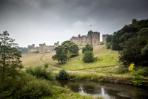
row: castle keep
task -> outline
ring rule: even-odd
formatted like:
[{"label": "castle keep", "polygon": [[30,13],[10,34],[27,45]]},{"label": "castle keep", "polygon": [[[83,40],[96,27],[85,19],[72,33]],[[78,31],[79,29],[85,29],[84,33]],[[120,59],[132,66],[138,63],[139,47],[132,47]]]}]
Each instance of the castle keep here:
[{"label": "castle keep", "polygon": [[83,36],[79,35],[77,36],[79,37],[74,37],[74,35],[71,39],[71,41],[80,46],[84,46],[88,44],[92,45],[93,46],[97,46],[100,42],[100,33],[98,32],[89,31],[87,35],[81,35]]}]

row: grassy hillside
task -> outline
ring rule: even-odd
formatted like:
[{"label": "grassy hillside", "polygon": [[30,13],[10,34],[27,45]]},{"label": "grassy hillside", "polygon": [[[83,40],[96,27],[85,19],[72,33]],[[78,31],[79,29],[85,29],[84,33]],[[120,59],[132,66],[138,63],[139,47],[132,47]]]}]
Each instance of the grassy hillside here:
[{"label": "grassy hillside", "polygon": [[22,58],[23,65],[26,67],[43,66],[41,65],[47,64],[51,67],[49,68],[55,68],[59,70],[60,69],[64,69],[70,71],[86,71],[100,73],[111,73],[115,72],[116,69],[120,63],[119,63],[118,59],[119,55],[118,52],[117,52],[110,50],[107,49],[102,45],[99,46],[94,48],[94,54],[96,58],[97,56],[97,61],[93,63],[84,63],[82,60],[83,55],[82,54],[80,49],[80,55],[77,57],[70,59],[67,64],[61,65],[57,64],[57,62],[52,60],[52,58],[51,58],[54,53],[36,54],[24,54]]},{"label": "grassy hillside", "polygon": [[96,58],[97,56],[97,61],[93,63],[84,63],[82,60],[82,58],[83,56],[81,52],[79,56],[72,59],[66,64],[62,65],[61,68],[68,70],[91,70],[95,69],[94,70],[99,72],[99,70],[103,71],[101,70],[104,69],[108,67],[108,68],[112,67],[110,68],[114,67],[113,68],[119,64],[118,59],[118,53],[110,50],[105,49],[105,47],[103,46],[99,46],[95,48],[94,49],[94,54]]},{"label": "grassy hillside", "polygon": [[53,53],[26,53],[28,54],[23,54],[22,57],[22,59],[21,59],[24,66],[27,67],[41,66],[45,64],[52,64],[50,63],[55,64],[57,63],[53,61],[51,57],[52,57]]}]

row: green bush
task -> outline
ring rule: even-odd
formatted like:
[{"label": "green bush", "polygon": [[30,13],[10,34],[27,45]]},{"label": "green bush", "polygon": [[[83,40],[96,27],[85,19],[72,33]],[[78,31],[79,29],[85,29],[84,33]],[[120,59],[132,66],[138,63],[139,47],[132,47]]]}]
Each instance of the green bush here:
[{"label": "green bush", "polygon": [[29,68],[25,71],[28,73],[32,75],[38,77],[36,78],[40,78],[50,80],[52,79],[51,74],[48,70],[47,72],[46,64],[44,68],[43,68],[40,66],[33,68]]},{"label": "green bush", "polygon": [[111,43],[106,43],[106,47],[107,49],[111,49]]},{"label": "green bush", "polygon": [[95,60],[93,52],[89,51],[86,51],[84,52],[83,61],[86,63],[94,62]]},{"label": "green bush", "polygon": [[2,83],[0,80],[0,99],[38,99],[42,97],[51,96],[52,94],[52,90],[51,92],[52,87],[50,83],[48,81],[35,78],[35,77],[29,74],[24,73],[24,74],[21,75],[16,78],[6,78],[8,79],[4,82]]},{"label": "green bush", "polygon": [[32,80],[26,83],[26,86],[25,84],[21,91],[21,96],[20,94],[21,99],[38,99],[42,97],[51,96],[52,94],[51,88],[52,89],[50,84],[48,84],[50,83],[44,80],[35,79],[33,80]]},{"label": "green bush", "polygon": [[120,74],[128,72],[128,68],[123,65],[120,66],[119,65],[116,71],[116,73],[120,73]]},{"label": "green bush", "polygon": [[136,71],[134,72],[133,73],[133,81],[132,79],[133,84],[137,86],[141,86],[143,84],[143,80],[141,75]]},{"label": "green bush", "polygon": [[93,51],[93,47],[91,45],[87,44],[82,50],[82,53],[84,53],[88,51],[94,52]]},{"label": "green bush", "polygon": [[144,76],[148,76],[148,67],[143,67],[141,68],[140,68],[136,71],[139,75]]},{"label": "green bush", "polygon": [[61,70],[57,76],[56,77],[57,80],[69,80],[70,79],[69,75],[65,70]]}]

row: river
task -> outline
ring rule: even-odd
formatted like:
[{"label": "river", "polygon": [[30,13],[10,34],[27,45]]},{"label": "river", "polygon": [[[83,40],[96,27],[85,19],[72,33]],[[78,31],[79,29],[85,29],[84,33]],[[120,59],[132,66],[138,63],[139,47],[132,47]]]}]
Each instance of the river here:
[{"label": "river", "polygon": [[82,81],[80,82],[72,82],[62,83],[60,84],[64,87],[67,87],[73,91],[74,92],[76,92],[80,94],[81,95],[88,96],[86,95],[91,96],[96,98],[101,96],[102,97],[105,99],[148,99],[148,90],[146,89],[136,87],[128,85],[115,84],[105,83],[100,83],[88,81],[82,82]]}]

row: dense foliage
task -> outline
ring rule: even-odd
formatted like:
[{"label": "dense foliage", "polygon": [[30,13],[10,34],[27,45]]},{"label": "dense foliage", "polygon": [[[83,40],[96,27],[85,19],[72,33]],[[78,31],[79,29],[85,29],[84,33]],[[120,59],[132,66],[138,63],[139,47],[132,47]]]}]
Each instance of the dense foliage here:
[{"label": "dense foliage", "polygon": [[68,59],[72,58],[73,57],[78,56],[79,52],[79,50],[78,45],[77,45],[74,43],[70,41],[66,41],[62,43],[61,46],[59,46],[55,48],[56,52],[56,53],[53,57],[54,60],[58,60],[59,63],[62,64],[66,63]]},{"label": "dense foliage", "polygon": [[83,58],[83,62],[87,63],[94,62],[95,58],[94,57],[93,51],[93,47],[89,45],[86,45],[82,50],[83,55],[84,53]]},{"label": "dense foliage", "polygon": [[78,45],[77,45],[74,43],[70,41],[64,41],[61,46],[63,46],[66,51],[67,55],[68,58],[72,58],[73,57],[78,56],[79,52],[79,50]]},{"label": "dense foliage", "polygon": [[19,71],[20,68],[22,67],[20,59],[21,55],[19,51],[16,49],[16,45],[18,44],[14,43],[14,39],[13,39],[9,37],[9,33],[6,31],[4,31],[4,32],[0,34],[0,79],[3,80],[9,76],[13,77],[17,75]]},{"label": "dense foliage", "polygon": [[58,63],[63,64],[67,62],[68,56],[67,58],[67,53],[63,46],[59,46],[55,48],[56,52],[56,54],[52,57],[53,59],[58,61]]},{"label": "dense foliage", "polygon": [[91,45],[87,44],[82,50],[82,53],[84,53],[88,51],[92,51],[91,52],[93,51],[93,47]]},{"label": "dense foliage", "polygon": [[57,76],[56,77],[57,80],[69,80],[70,79],[69,75],[65,70],[61,70]]},{"label": "dense foliage", "polygon": [[[51,96],[51,89],[52,89],[49,83],[48,82],[43,80],[37,79],[36,78],[25,73],[24,73],[20,70],[22,67],[20,59],[21,58],[21,54],[17,49],[16,45],[17,45],[12,38],[9,37],[9,33],[6,31],[4,31],[4,32],[0,34],[0,99],[38,99],[42,97],[49,96]],[[38,70],[38,76],[47,77],[44,72],[43,70]]]},{"label": "dense foliage", "polygon": [[52,80],[51,73],[50,74],[51,70],[50,72],[46,67],[36,66],[38,67],[31,68],[31,67],[26,69],[26,72],[36,77],[41,79]]},{"label": "dense foliage", "polygon": [[138,21],[135,19],[134,19],[131,24],[125,26],[120,30],[116,32],[111,36],[110,35],[107,39],[107,44],[110,44],[110,48],[114,49],[112,50],[116,50],[120,51],[120,60],[126,65],[130,65],[128,64],[133,63],[137,66],[148,66],[148,35],[148,20],[142,20]]}]

